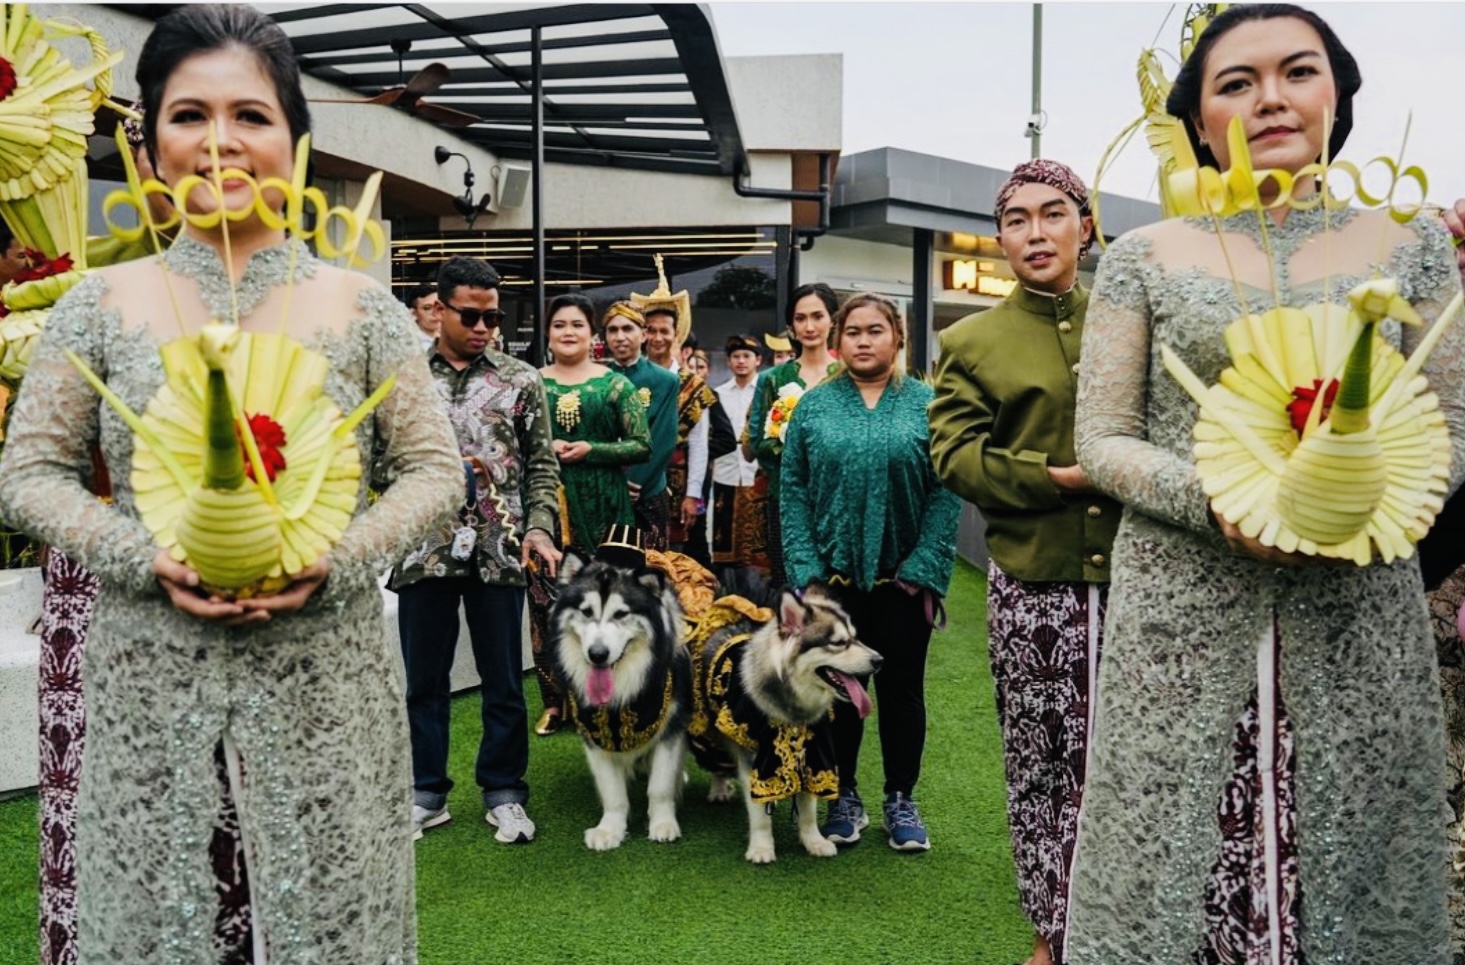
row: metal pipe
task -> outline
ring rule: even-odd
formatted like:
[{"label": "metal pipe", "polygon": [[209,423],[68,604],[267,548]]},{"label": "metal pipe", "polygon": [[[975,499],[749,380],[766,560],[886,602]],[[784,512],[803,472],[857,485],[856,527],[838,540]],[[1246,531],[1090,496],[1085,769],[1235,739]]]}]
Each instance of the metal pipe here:
[{"label": "metal pipe", "polygon": [[804,251],[811,250],[817,238],[824,235],[829,230],[832,204],[832,186],[830,182],[830,154],[822,153],[819,158],[820,190],[821,196],[817,228],[800,230],[803,239],[799,247]]},{"label": "metal pipe", "polygon": [[1029,127],[1031,139],[1031,155],[1034,160],[1041,157],[1042,106],[1041,100],[1042,58],[1042,3],[1033,3],[1032,103]]},{"label": "metal pipe", "polygon": [[546,352],[547,323],[544,316],[546,302],[545,277],[544,172],[545,163],[544,122],[543,51],[542,27],[536,23],[531,32],[532,56],[532,105],[533,127],[532,190],[533,250],[533,324],[528,352],[530,364],[539,369],[545,362]]},{"label": "metal pipe", "polygon": [[818,223],[815,228],[795,230],[796,239],[801,239],[799,249],[807,251],[811,249],[816,238],[822,236],[829,230],[832,195],[832,186],[830,182],[830,155],[822,152],[819,156],[820,186],[818,190],[753,187],[747,183],[748,171],[741,171],[732,179],[735,192],[742,197],[761,199],[799,201],[815,201],[819,203]]}]

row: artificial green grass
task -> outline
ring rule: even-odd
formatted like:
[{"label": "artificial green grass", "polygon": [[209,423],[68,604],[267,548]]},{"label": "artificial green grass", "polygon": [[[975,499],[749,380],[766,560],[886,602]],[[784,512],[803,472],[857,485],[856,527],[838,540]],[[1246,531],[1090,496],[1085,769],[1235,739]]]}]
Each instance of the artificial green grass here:
[{"label": "artificial green grass", "polygon": [[[973,568],[959,564],[948,603],[949,627],[933,639],[927,677],[928,740],[917,796],[933,845],[927,853],[900,854],[887,847],[879,813],[880,764],[875,715],[868,722],[859,773],[873,818],[860,843],[831,859],[814,859],[802,851],[787,804],[775,814],[776,864],[756,867],[742,859],[748,837],[742,803],[708,804],[706,775],[691,767],[679,816],[684,837],[674,844],[654,844],[646,838],[644,781],[633,788],[630,834],[620,849],[599,854],[584,848],[582,831],[599,821],[599,804],[578,738],[567,732],[548,738],[531,737],[529,812],[539,827],[533,844],[501,846],[484,820],[472,769],[479,733],[477,693],[455,699],[450,769],[460,783],[449,797],[454,823],[429,831],[417,847],[420,956],[424,965],[711,963],[734,965],[793,962],[1007,965],[1028,955],[1032,933],[1019,911],[1005,814],[1002,757],[985,644],[985,579]],[[0,964],[36,962],[36,844],[34,796],[0,806]],[[540,712],[536,687],[526,677],[531,722]]]}]

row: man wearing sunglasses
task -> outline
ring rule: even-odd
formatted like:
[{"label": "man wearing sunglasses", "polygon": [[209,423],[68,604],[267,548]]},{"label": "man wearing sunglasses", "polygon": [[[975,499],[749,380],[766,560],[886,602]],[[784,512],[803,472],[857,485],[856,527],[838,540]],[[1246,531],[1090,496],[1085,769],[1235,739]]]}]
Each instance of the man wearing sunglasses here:
[{"label": "man wearing sunglasses", "polygon": [[430,535],[395,569],[389,586],[399,593],[399,625],[406,675],[414,776],[413,822],[417,833],[448,823],[447,796],[454,783],[447,774],[451,670],[458,633],[458,608],[463,608],[482,689],[482,735],[475,770],[489,824],[497,828],[496,839],[503,843],[527,843],[536,832],[523,807],[527,801],[528,723],[521,681],[525,569],[532,555],[551,578],[561,557],[550,536],[558,522],[558,463],[551,447],[550,416],[543,384],[535,369],[496,350],[493,342],[504,313],[499,308],[499,276],[486,262],[455,256],[439,270],[438,291],[442,306],[438,338],[429,352],[428,362],[456,432],[464,462],[465,498],[460,516]]}]

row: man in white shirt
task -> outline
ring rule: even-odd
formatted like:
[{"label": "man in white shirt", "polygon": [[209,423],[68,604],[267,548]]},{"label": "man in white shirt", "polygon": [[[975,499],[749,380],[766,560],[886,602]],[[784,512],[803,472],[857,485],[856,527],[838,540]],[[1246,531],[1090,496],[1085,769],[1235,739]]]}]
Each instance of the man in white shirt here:
[{"label": "man in white shirt", "polygon": [[[717,459],[713,466],[713,502],[711,513],[713,561],[722,573],[724,568],[741,568],[757,564],[764,554],[764,540],[761,514],[754,486],[759,466],[756,460],[745,459],[740,447]],[[732,378],[716,388],[717,395],[731,422],[735,434],[741,438],[756,391],[758,371],[762,356],[759,342],[751,336],[736,335],[728,339],[725,349]]]},{"label": "man in white shirt", "polygon": [[411,312],[418,329],[418,335],[424,352],[430,351],[438,336],[442,320],[442,305],[436,288],[431,285],[420,285],[409,290],[406,299],[407,306]]}]

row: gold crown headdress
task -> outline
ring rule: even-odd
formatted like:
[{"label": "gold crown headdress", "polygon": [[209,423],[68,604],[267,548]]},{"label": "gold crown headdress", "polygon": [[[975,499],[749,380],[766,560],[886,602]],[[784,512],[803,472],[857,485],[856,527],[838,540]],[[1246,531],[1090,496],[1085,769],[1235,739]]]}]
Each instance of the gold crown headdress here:
[{"label": "gold crown headdress", "polygon": [[675,343],[678,347],[685,341],[691,328],[691,302],[690,295],[685,289],[674,294],[670,290],[669,284],[665,273],[663,256],[659,253],[654,256],[659,285],[650,295],[631,293],[629,297],[631,303],[645,315],[656,309],[669,309],[676,315]]}]

